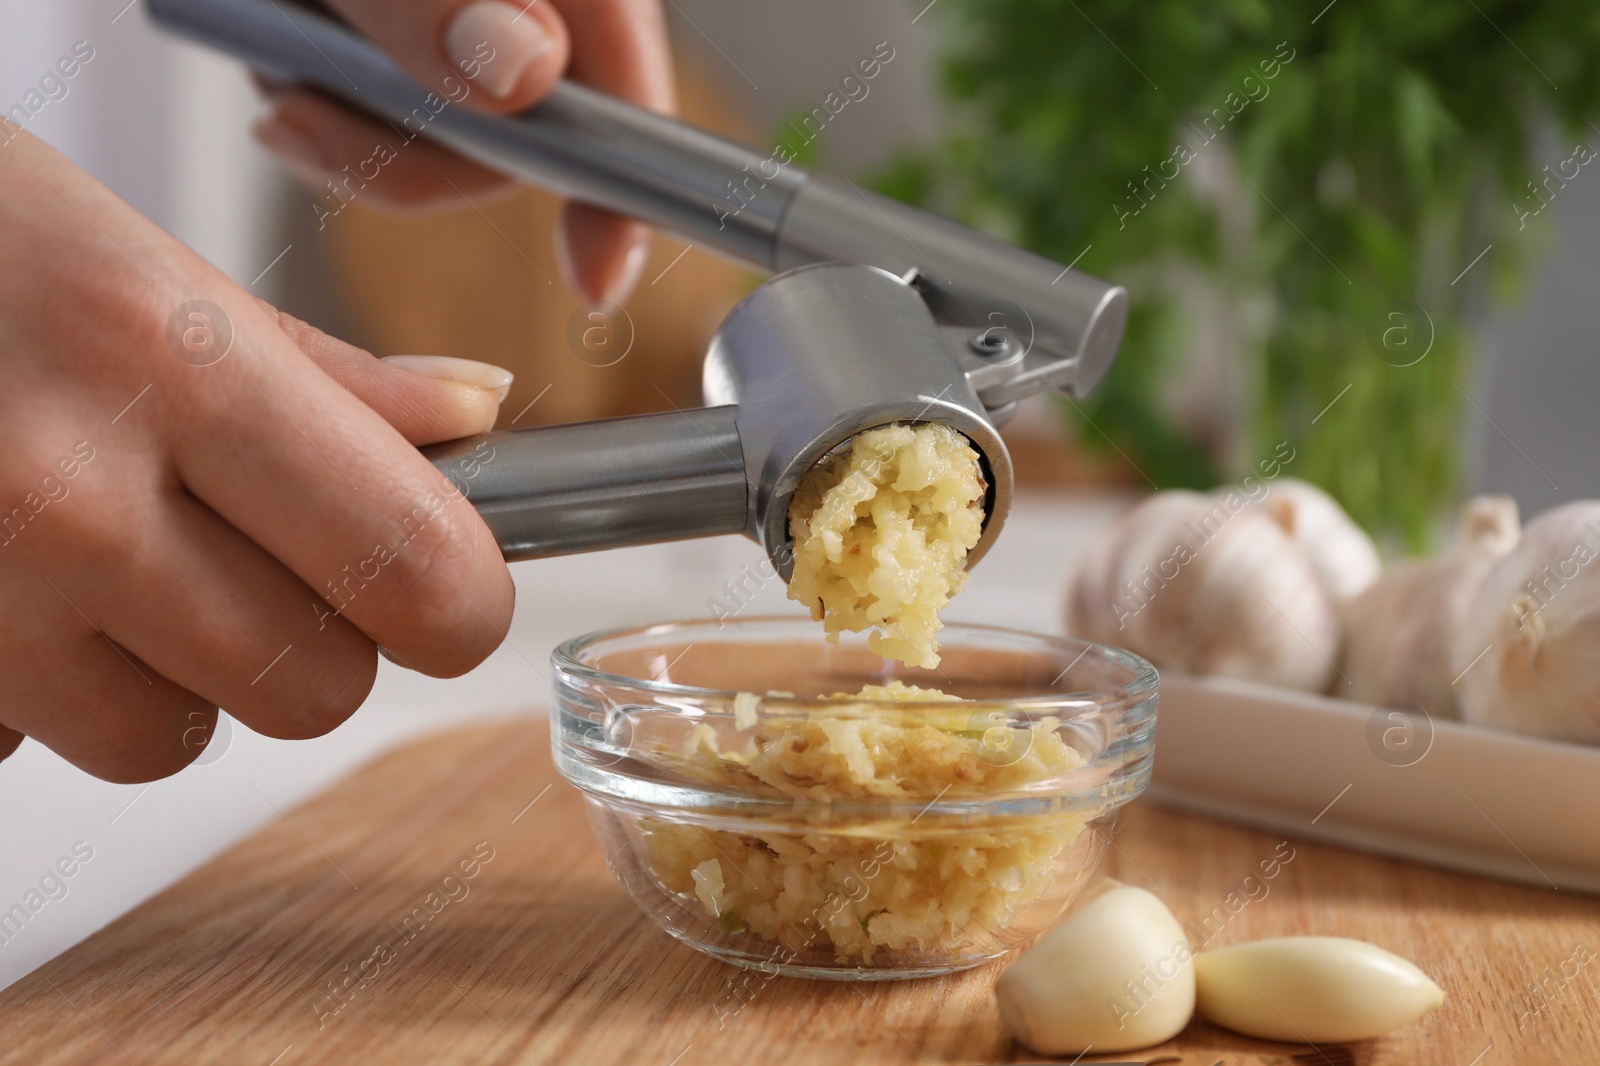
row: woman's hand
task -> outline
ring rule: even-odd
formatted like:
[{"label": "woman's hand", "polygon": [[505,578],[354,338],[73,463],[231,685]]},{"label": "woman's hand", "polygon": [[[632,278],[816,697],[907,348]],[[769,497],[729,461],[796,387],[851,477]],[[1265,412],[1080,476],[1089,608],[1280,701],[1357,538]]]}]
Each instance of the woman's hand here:
[{"label": "woman's hand", "polygon": [[334,728],[360,705],[374,681],[377,645],[422,673],[449,677],[473,667],[501,642],[512,612],[513,585],[490,532],[470,506],[412,445],[483,431],[493,424],[498,396],[484,388],[421,376],[341,343],[258,302],[36,139],[16,133],[0,151],[0,566],[0,757],[30,735],[88,772],[115,782],[145,781],[175,772],[200,754],[220,706],[255,731],[279,738],[310,738]]},{"label": "woman's hand", "polygon": [[[448,76],[471,88],[461,106],[494,113],[516,113],[539,101],[565,75],[607,93],[665,113],[674,107],[671,62],[659,0],[329,0],[329,5],[380,46],[425,87],[440,89]],[[371,157],[376,145],[395,141],[394,129],[301,90],[275,94],[273,113],[255,128],[258,139],[316,189],[343,170]],[[587,299],[621,302],[636,282],[647,252],[648,230],[644,225],[586,205],[568,203],[562,216],[556,248],[569,284]],[[511,186],[511,180],[419,139],[385,165],[382,178],[363,188],[362,197],[393,207],[460,206],[463,198]]]}]

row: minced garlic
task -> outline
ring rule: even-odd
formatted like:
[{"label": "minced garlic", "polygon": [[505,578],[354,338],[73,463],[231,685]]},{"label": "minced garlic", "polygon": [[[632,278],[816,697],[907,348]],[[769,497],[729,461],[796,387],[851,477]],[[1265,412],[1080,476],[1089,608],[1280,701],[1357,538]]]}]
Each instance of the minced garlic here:
[{"label": "minced garlic", "polygon": [[[880,952],[953,952],[1007,928],[1024,909],[1045,894],[1061,871],[1060,857],[1080,836],[1085,821],[1068,802],[1044,815],[969,815],[958,821],[923,814],[936,802],[1014,792],[1078,768],[1083,757],[1063,740],[1052,717],[1023,726],[995,725],[995,707],[894,681],[854,695],[875,702],[822,704],[804,713],[763,713],[735,750],[721,751],[710,725],[697,727],[676,770],[700,782],[743,794],[795,800],[787,821],[733,831],[647,819],[643,823],[647,864],[660,885],[683,900],[695,902],[730,932],[747,931],[778,946],[788,959],[830,947],[837,963],[871,963]],[[858,820],[840,815],[853,801],[897,801],[912,813]],[[880,701],[915,702],[925,706],[886,710]]]},{"label": "minced garlic", "polygon": [[915,426],[893,425],[862,432],[811,470],[797,487],[789,508],[789,527],[794,553],[788,597],[808,606],[814,619],[823,621],[828,638],[837,642],[839,632],[872,630],[867,644],[875,652],[924,669],[938,666],[939,613],[964,583],[967,553],[977,544],[983,530],[986,485],[976,451],[964,436],[945,425],[927,423]]},{"label": "minced garlic", "polygon": [[734,715],[736,728],[742,731],[751,728],[757,723],[760,698],[757,694],[750,692],[740,692],[735,695],[732,706]]}]

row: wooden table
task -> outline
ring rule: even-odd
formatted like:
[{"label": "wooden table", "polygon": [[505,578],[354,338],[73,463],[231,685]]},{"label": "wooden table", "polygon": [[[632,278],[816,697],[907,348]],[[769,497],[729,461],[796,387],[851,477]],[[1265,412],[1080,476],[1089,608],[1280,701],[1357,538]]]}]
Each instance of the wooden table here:
[{"label": "wooden table", "polygon": [[[943,979],[864,986],[780,979],[734,987],[745,973],[696,954],[657,930],[616,886],[591,839],[577,793],[554,775],[542,718],[448,732],[394,751],[280,819],[0,995],[0,1062],[214,1063],[298,1066],[311,1062],[699,1065],[1038,1062],[1006,1037],[991,998],[994,966]],[[1314,932],[1367,938],[1414,960],[1448,991],[1446,1007],[1381,1042],[1318,1050],[1241,1038],[1198,1022],[1162,1049],[1082,1060],[1195,1064],[1437,1063],[1455,1066],[1600,1062],[1600,901],[1466,877],[1256,832],[1173,813],[1142,801],[1127,808],[1106,860],[1107,873],[1155,889],[1186,925],[1210,918],[1211,946],[1268,936]],[[1273,879],[1244,884],[1262,860],[1293,852]]]}]

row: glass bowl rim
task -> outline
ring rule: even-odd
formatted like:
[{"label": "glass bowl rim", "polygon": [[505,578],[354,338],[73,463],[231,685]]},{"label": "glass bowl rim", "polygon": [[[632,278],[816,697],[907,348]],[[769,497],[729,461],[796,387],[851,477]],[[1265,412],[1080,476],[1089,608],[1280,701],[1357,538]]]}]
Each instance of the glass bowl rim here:
[{"label": "glass bowl rim", "polygon": [[[697,698],[727,702],[741,694],[738,690],[720,689],[633,677],[601,669],[581,661],[581,653],[603,642],[656,633],[688,632],[713,625],[723,628],[810,622],[809,616],[799,614],[767,614],[724,620],[701,618],[664,621],[604,628],[568,639],[551,651],[550,662],[558,673],[613,687],[625,687],[653,694]],[[1049,708],[1069,701],[1094,705],[1082,709],[1103,712],[1140,705],[1159,690],[1159,674],[1155,666],[1141,656],[1117,646],[1063,634],[1049,634],[984,623],[954,621],[946,623],[941,632],[965,631],[1000,635],[1081,649],[1079,659],[1091,652],[1131,671],[1133,678],[1113,688],[1041,694],[971,702],[994,702],[1022,708]],[[879,704],[905,710],[949,708],[948,700],[874,700],[853,696],[819,697],[770,696],[759,692],[762,705],[773,709],[812,707],[822,704]],[[825,639],[818,624],[817,640]]]}]

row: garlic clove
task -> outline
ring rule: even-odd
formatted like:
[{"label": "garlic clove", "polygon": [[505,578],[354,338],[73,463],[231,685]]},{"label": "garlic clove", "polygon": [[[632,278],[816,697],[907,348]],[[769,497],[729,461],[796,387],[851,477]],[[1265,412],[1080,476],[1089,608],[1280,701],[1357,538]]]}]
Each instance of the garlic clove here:
[{"label": "garlic clove", "polygon": [[1455,717],[1458,712],[1457,691],[1452,684],[1460,669],[1452,669],[1456,633],[1466,624],[1471,604],[1492,566],[1513,549],[1521,532],[1516,503],[1509,497],[1485,496],[1466,503],[1451,547],[1434,559],[1403,561],[1388,568],[1368,590],[1339,608],[1345,635],[1340,671],[1344,678],[1333,688],[1333,695],[1374,704],[1408,700],[1437,717]]},{"label": "garlic clove", "polygon": [[1542,513],[1530,523],[1515,549],[1497,561],[1481,584],[1452,643],[1451,658],[1464,720],[1556,739],[1600,744],[1600,564],[1600,501],[1576,501]]},{"label": "garlic clove", "polygon": [[1196,673],[1232,676],[1303,690],[1320,691],[1325,687],[1339,643],[1338,617],[1313,568],[1282,527],[1238,492],[1208,496],[1184,491],[1154,493],[1088,541],[1070,572],[1066,609],[1067,629],[1076,635],[1125,647],[1164,667]]},{"label": "garlic clove", "polygon": [[1371,537],[1353,521],[1333,497],[1315,485],[1295,478],[1279,478],[1271,483],[1259,507],[1285,531],[1306,557],[1328,594],[1336,601],[1351,600],[1373,584],[1380,574],[1381,564],[1377,549]]},{"label": "garlic clove", "polygon": [[995,986],[1003,1023],[1018,1041],[1041,1054],[1056,1055],[1130,1050],[1162,1044],[1183,1029],[1193,1014],[1195,999],[1193,953],[1177,920],[1157,897],[1145,890],[1108,880],[1096,895],[1005,970]]},{"label": "garlic clove", "polygon": [[1519,510],[1515,500],[1509,496],[1480,496],[1468,501],[1463,509],[1453,543],[1455,550],[1469,549],[1500,558],[1514,549],[1522,535]]},{"label": "garlic clove", "polygon": [[1445,1003],[1445,992],[1412,963],[1368,942],[1334,937],[1290,937],[1252,942],[1201,953],[1195,957],[1196,1013],[1217,1025],[1257,1038],[1308,1043],[1342,1043],[1376,1037],[1402,1026]]},{"label": "garlic clove", "polygon": [[1333,682],[1332,695],[1375,705],[1397,700],[1411,702],[1437,718],[1456,716],[1455,693],[1449,688],[1447,675],[1448,641],[1443,630],[1452,611],[1451,594],[1460,589],[1461,566],[1458,559],[1409,560],[1391,565],[1371,588],[1341,608],[1345,640],[1339,669],[1343,677]]}]

